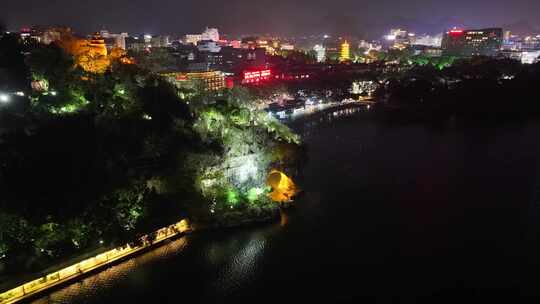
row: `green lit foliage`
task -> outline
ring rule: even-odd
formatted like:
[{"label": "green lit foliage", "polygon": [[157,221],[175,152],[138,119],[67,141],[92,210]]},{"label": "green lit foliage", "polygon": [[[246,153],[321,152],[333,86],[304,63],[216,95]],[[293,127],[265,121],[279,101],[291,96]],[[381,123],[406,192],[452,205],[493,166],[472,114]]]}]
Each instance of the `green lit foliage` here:
[{"label": "green lit foliage", "polygon": [[452,66],[457,59],[456,57],[450,56],[444,56],[436,57],[424,55],[418,55],[410,57],[409,62],[410,64],[418,66],[423,66],[430,65],[435,67],[439,70]]},{"label": "green lit foliage", "polygon": [[231,206],[237,205],[240,202],[239,195],[236,189],[232,188],[229,188],[226,193],[226,199],[227,203]]},{"label": "green lit foliage", "polygon": [[250,113],[248,109],[233,109],[235,110],[231,111],[230,118],[232,123],[236,126],[244,127],[248,126],[251,122],[251,117]]},{"label": "green lit foliage", "polygon": [[193,127],[207,146],[218,148],[213,156],[206,158],[200,155],[191,157],[186,163],[197,163],[196,183],[201,192],[210,202],[215,201],[218,205],[209,207],[210,211],[249,208],[254,208],[268,202],[267,196],[263,195],[266,182],[266,177],[273,161],[279,162],[272,152],[281,144],[300,145],[300,138],[287,127],[264,112],[253,107],[253,97],[247,90],[227,91],[222,100],[196,107],[197,119]]},{"label": "green lit foliage", "polygon": [[265,192],[265,190],[261,188],[255,187],[251,188],[247,191],[246,197],[249,202],[252,203],[256,202],[257,200],[261,198],[261,197]]}]

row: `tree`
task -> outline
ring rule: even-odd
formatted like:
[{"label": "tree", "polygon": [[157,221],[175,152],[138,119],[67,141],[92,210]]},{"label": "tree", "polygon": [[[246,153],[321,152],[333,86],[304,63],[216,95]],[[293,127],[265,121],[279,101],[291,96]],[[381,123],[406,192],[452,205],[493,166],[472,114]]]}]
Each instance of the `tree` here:
[{"label": "tree", "polygon": [[24,48],[18,36],[14,34],[4,34],[0,39],[0,90],[19,91],[29,91],[29,72],[24,61]]}]

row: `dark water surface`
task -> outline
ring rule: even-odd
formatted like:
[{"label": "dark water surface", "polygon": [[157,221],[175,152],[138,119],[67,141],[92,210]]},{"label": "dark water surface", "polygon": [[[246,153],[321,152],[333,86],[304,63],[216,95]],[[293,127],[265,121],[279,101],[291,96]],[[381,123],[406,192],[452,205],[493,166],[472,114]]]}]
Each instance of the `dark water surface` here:
[{"label": "dark water surface", "polygon": [[279,223],[247,228],[196,234],[178,240],[36,299],[34,303],[179,303],[189,300],[202,303],[268,302],[355,302],[359,300],[384,303],[397,302],[454,303],[464,300],[517,302],[517,297],[540,297],[540,124],[532,122],[494,127],[483,125],[458,126],[454,123],[436,126],[418,124],[394,125],[373,120],[364,109],[338,111],[297,124],[295,128],[303,133],[309,148],[309,159],[301,182],[306,194]]}]

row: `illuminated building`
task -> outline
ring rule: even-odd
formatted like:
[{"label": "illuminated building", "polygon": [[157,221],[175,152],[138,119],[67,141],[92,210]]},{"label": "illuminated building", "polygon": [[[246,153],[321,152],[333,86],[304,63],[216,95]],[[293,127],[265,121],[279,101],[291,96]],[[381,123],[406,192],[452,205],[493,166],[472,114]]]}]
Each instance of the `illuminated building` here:
[{"label": "illuminated building", "polygon": [[503,32],[501,28],[488,28],[490,29],[469,30],[453,29],[445,33],[442,42],[443,54],[455,56],[468,57],[481,55],[488,56],[495,56],[502,50]]},{"label": "illuminated building", "polygon": [[350,44],[346,41],[345,41],[341,44],[340,51],[340,55],[339,60],[342,62],[351,60],[350,59]]},{"label": "illuminated building", "polygon": [[372,47],[372,43],[370,43],[364,40],[361,40],[359,43],[358,47],[364,49],[371,49]]},{"label": "illuminated building", "polygon": [[203,40],[202,39],[202,35],[198,34],[187,34],[189,35],[185,35],[184,41],[186,44],[190,44],[197,45],[199,41]]},{"label": "illuminated building", "polygon": [[241,71],[255,69],[262,69],[266,68],[267,64],[267,57],[266,50],[261,48],[250,49],[227,47],[223,47],[220,52],[223,56],[223,65],[221,69],[222,70],[227,72],[240,73]]},{"label": "illuminated building", "polygon": [[64,37],[72,35],[72,30],[68,27],[52,27],[34,26],[30,31],[30,37],[41,43],[49,45],[53,42],[62,40]]},{"label": "illuminated building", "polygon": [[314,50],[316,54],[316,58],[317,62],[322,62],[326,61],[326,50],[324,46],[320,45],[315,45],[313,49]]},{"label": "illuminated building", "polygon": [[219,32],[217,28],[209,28],[207,27],[205,31],[201,34],[201,40],[204,40],[217,42],[221,39],[220,38]]},{"label": "illuminated building", "polygon": [[442,39],[442,35],[430,36],[432,35],[423,35],[421,36],[416,36],[414,40],[415,41],[411,41],[411,45],[419,46],[440,47],[441,47]]},{"label": "illuminated building", "polygon": [[291,51],[295,49],[294,45],[289,43],[282,43],[281,46],[281,50]]},{"label": "illuminated building", "polygon": [[255,49],[257,46],[258,37],[245,37],[244,39],[243,37],[241,44],[243,49]]},{"label": "illuminated building", "polygon": [[126,49],[129,50],[142,51],[148,49],[148,44],[144,42],[144,40],[136,36],[130,36],[125,39]]},{"label": "illuminated building", "polygon": [[159,74],[166,78],[170,82],[179,88],[196,89],[198,85],[203,84],[206,89],[214,91],[226,88],[225,76],[222,72],[218,71],[210,71],[206,72],[164,72]]},{"label": "illuminated building", "polygon": [[390,47],[392,48],[399,49],[401,50],[406,48],[409,45],[414,44],[416,39],[416,35],[413,33],[400,29],[391,29],[389,34],[385,36],[386,41],[390,42],[391,43]]},{"label": "illuminated building", "polygon": [[31,29],[27,28],[22,28],[20,31],[20,36],[22,40],[26,40],[30,38],[31,38]]},{"label": "illuminated building", "polygon": [[126,49],[126,38],[130,37],[129,36],[128,33],[113,34],[106,30],[102,30],[101,32],[100,30],[100,36],[104,39],[107,46],[107,49],[117,48]]},{"label": "illuminated building", "polygon": [[202,52],[207,52],[216,53],[220,52],[221,48],[215,41],[209,40],[203,40],[199,42],[197,46],[198,50]]},{"label": "illuminated building", "polygon": [[525,51],[521,53],[521,62],[524,64],[534,64],[538,62],[539,62],[540,55],[540,51]]},{"label": "illuminated building", "polygon": [[340,55],[340,46],[338,42],[334,41],[328,41],[323,44],[326,51],[325,50],[326,56],[326,60],[334,62],[339,61]]},{"label": "illuminated building", "polygon": [[532,51],[533,50],[540,50],[540,36],[528,36],[526,37],[520,41],[519,45],[519,49],[522,50]]},{"label": "illuminated building", "polygon": [[230,46],[237,49],[241,48],[241,41],[237,40],[233,40],[228,42],[228,46]]},{"label": "illuminated building", "polygon": [[94,54],[98,56],[107,56],[107,48],[104,40],[99,33],[95,33],[89,41],[88,47],[89,46],[90,47],[92,54]]}]

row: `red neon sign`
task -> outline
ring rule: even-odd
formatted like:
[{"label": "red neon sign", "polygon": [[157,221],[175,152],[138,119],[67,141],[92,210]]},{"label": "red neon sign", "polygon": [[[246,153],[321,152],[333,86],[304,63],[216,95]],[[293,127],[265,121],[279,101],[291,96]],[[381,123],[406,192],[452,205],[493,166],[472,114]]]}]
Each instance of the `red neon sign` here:
[{"label": "red neon sign", "polygon": [[251,81],[257,81],[269,79],[271,76],[272,75],[271,70],[267,69],[269,70],[252,71],[248,71],[244,72],[244,80],[248,82]]},{"label": "red neon sign", "polygon": [[463,30],[453,29],[454,30],[450,30],[449,34],[453,36],[457,36],[463,34],[464,32]]}]

